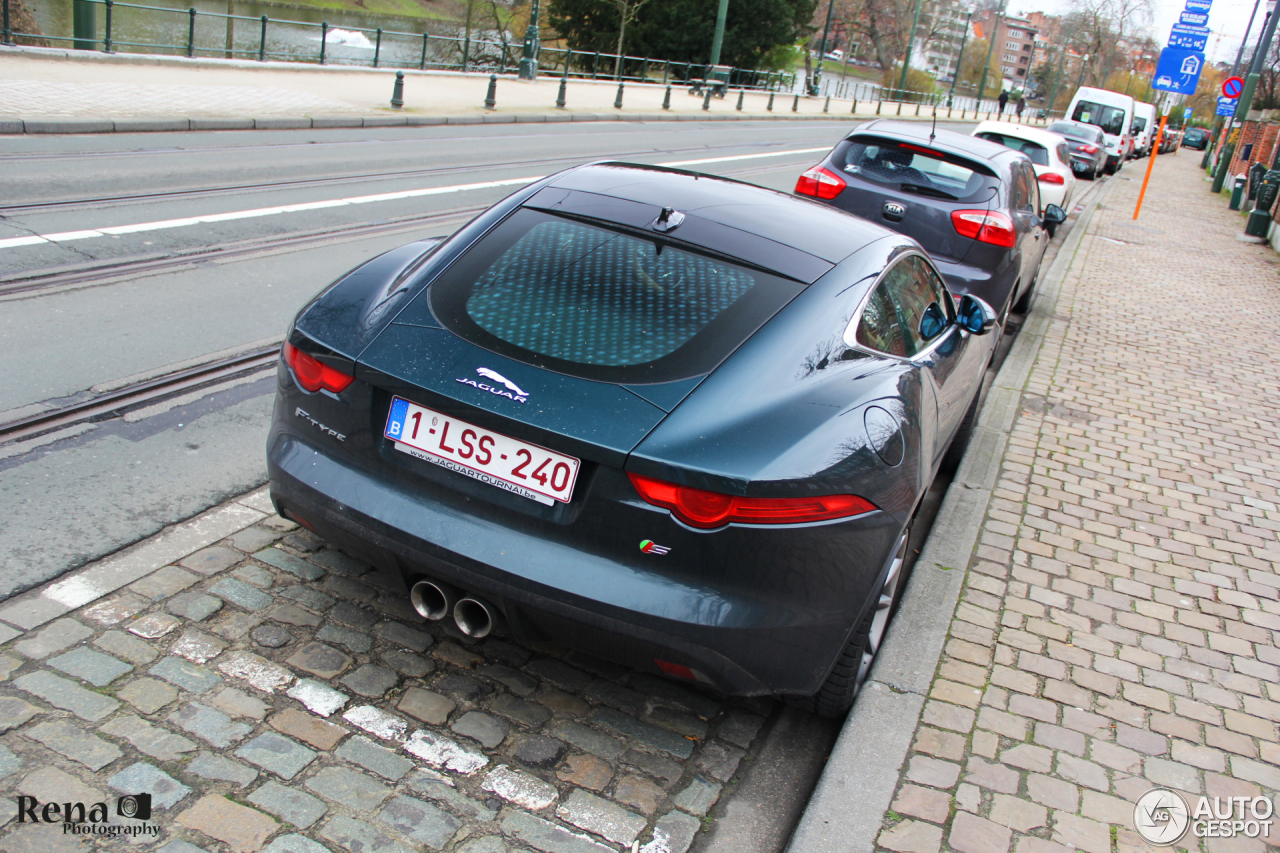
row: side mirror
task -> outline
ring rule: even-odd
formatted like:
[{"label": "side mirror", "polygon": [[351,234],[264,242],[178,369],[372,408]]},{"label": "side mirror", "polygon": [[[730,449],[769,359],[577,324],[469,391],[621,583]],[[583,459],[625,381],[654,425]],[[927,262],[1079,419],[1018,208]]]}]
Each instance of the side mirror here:
[{"label": "side mirror", "polygon": [[1043,219],[1047,223],[1057,225],[1065,222],[1067,218],[1067,214],[1065,210],[1059,206],[1054,204],[1050,204],[1046,207]]},{"label": "side mirror", "polygon": [[919,333],[922,339],[928,341],[936,337],[946,329],[948,322],[946,314],[937,302],[931,302],[923,313],[919,326]]},{"label": "side mirror", "polygon": [[957,313],[960,326],[975,335],[983,335],[991,331],[997,323],[998,318],[993,309],[983,300],[971,295],[964,295],[960,302]]}]

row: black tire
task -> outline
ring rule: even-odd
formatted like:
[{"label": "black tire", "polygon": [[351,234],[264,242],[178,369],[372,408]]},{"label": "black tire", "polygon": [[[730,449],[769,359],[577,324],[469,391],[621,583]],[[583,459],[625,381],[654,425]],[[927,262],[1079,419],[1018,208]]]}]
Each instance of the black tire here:
[{"label": "black tire", "polygon": [[908,523],[897,541],[886,577],[862,621],[848,642],[819,691],[812,696],[797,700],[795,704],[820,716],[828,718],[839,718],[847,714],[866,679],[885,636],[889,623],[897,609],[906,580],[906,558],[914,516]]},{"label": "black tire", "polygon": [[982,388],[980,384],[940,464],[940,472],[946,475],[953,475],[958,469],[970,440],[977,418]]}]

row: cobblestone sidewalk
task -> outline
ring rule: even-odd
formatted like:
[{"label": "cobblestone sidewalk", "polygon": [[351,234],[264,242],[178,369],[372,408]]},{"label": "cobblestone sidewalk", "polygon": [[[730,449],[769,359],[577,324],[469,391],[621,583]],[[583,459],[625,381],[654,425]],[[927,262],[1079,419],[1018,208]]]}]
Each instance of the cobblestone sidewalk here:
[{"label": "cobblestone sidewalk", "polygon": [[[239,531],[51,622],[49,610],[104,582],[111,565],[87,572],[0,608],[0,619],[37,626],[26,632],[0,625],[0,805],[0,851],[25,853],[128,848],[176,853],[328,853],[405,853],[422,849],[476,853],[605,853],[612,850],[685,853],[772,710],[770,701],[729,701],[559,648],[522,648],[495,638],[473,643],[442,623],[427,623],[376,573],[273,514],[261,491],[210,516],[239,518]],[[150,819],[118,816],[118,796],[150,794]],[[66,803],[84,803],[91,821],[65,830]],[[105,803],[104,822],[93,822],[95,803]]]},{"label": "cobblestone sidewalk", "polygon": [[[1193,807],[1198,796],[1275,796],[1280,788],[1280,574],[1280,507],[1280,357],[1272,317],[1280,300],[1277,255],[1234,240],[1245,222],[1207,192],[1193,152],[1159,158],[1139,221],[1132,214],[1146,161],[1129,165],[1094,218],[1061,290],[1048,334],[1034,366],[949,638],[877,847],[902,853],[1069,853],[1123,853],[1150,848],[1133,829],[1134,800],[1156,786],[1179,790]],[[1268,839],[1199,839],[1189,832],[1178,849],[1248,853],[1280,850],[1279,825]]]}]

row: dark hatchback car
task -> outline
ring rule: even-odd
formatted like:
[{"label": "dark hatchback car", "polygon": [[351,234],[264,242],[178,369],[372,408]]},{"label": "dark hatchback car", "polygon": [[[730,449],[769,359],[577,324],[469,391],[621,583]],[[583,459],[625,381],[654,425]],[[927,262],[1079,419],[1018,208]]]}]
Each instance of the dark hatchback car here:
[{"label": "dark hatchback car", "polygon": [[1106,160],[1105,135],[1100,127],[1094,125],[1065,120],[1055,122],[1048,128],[1049,132],[1059,134],[1067,139],[1071,156],[1073,172],[1081,177],[1094,180],[1104,173]]},{"label": "dark hatchback car", "polygon": [[835,715],[847,709],[877,649],[900,589],[909,530],[918,505],[956,436],[967,433],[995,338],[993,309],[973,297],[954,304],[932,263],[913,241],[886,229],[790,195],[692,172],[600,163],[542,179],[495,205],[442,244],[413,243],[370,261],[326,289],[299,313],[287,335],[267,449],[271,496],[279,513],[403,579],[414,607],[427,619],[453,618],[464,632],[480,638],[501,624],[523,642],[553,639],[642,670],[714,685],[731,693],[806,696],[817,711]]},{"label": "dark hatchback car", "polygon": [[857,127],[829,153],[823,162],[801,175],[794,192],[815,198],[855,215],[912,237],[931,255],[953,295],[973,294],[996,308],[1002,325],[1014,304],[1029,297],[1050,238],[1044,225],[1065,221],[1065,211],[1050,204],[1041,219],[1038,185],[1032,164],[1025,154],[986,140],[946,130],[932,130],[929,124],[877,120]]},{"label": "dark hatchback car", "polygon": [[1190,148],[1198,150],[1203,150],[1207,147],[1210,137],[1209,132],[1201,128],[1189,128],[1184,132],[1182,140],[1182,147]]}]

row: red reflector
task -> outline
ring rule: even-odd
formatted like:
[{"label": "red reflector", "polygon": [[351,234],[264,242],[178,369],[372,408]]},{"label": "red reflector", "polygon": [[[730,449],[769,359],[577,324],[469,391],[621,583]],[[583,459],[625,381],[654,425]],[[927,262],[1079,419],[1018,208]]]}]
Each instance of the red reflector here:
[{"label": "red reflector", "polygon": [[323,389],[335,393],[340,393],[350,385],[354,377],[320,362],[312,356],[285,342],[282,351],[285,361],[293,371],[300,386],[309,392],[313,392]]},{"label": "red reflector", "polygon": [[1065,185],[1065,179],[1059,174],[1052,172],[1046,172],[1038,176],[1038,181],[1043,183],[1059,185]]},{"label": "red reflector", "polygon": [[847,184],[842,178],[821,166],[817,166],[803,173],[798,180],[795,189],[796,194],[809,196],[827,200],[833,199],[841,193]]},{"label": "red reflector", "polygon": [[689,680],[697,680],[693,670],[690,667],[658,659],[654,659],[654,663],[666,674]]},{"label": "red reflector", "polygon": [[1011,218],[1002,212],[982,210],[958,210],[951,213],[953,226],[960,235],[993,245],[1009,248],[1016,244],[1016,234]]},{"label": "red reflector", "polygon": [[641,497],[648,503],[671,510],[680,520],[695,528],[710,529],[732,522],[755,524],[782,524],[818,521],[854,516],[874,511],[876,507],[865,499],[851,495],[832,495],[797,498],[754,498],[726,495],[667,482],[628,472],[629,477]]}]

